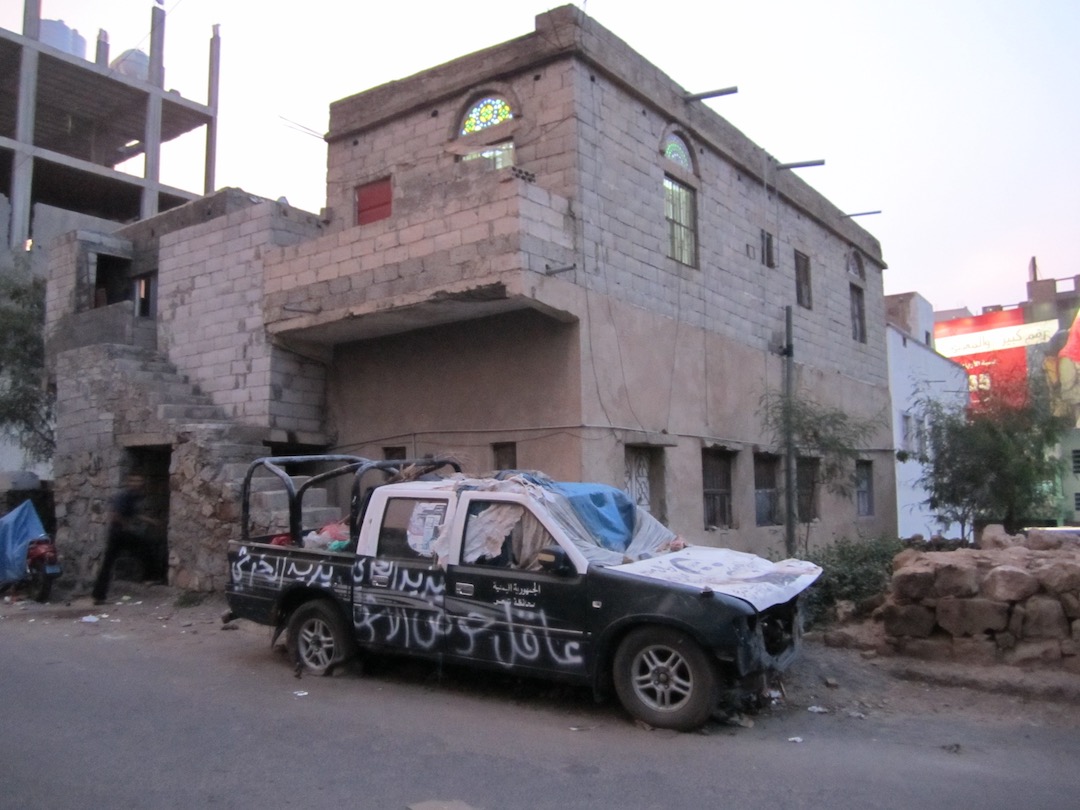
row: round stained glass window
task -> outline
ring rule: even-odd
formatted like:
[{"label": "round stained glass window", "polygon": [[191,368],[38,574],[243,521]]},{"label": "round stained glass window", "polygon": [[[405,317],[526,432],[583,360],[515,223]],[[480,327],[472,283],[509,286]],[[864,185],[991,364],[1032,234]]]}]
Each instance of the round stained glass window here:
[{"label": "round stained glass window", "polygon": [[465,118],[461,131],[462,135],[473,133],[497,125],[513,118],[513,112],[510,106],[504,99],[496,97],[488,97],[480,100],[470,109]]},{"label": "round stained glass window", "polygon": [[693,170],[689,149],[683,139],[673,134],[666,137],[664,147],[664,153],[665,157],[683,168],[689,171]]}]

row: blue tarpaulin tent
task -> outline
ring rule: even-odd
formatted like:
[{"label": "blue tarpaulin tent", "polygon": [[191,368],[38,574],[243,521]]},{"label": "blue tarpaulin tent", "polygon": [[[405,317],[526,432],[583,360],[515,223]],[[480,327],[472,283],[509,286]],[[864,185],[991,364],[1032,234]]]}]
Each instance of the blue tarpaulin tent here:
[{"label": "blue tarpaulin tent", "polygon": [[26,575],[26,556],[30,541],[47,535],[33,504],[29,501],[25,501],[6,515],[0,518],[0,582],[4,582],[21,580]]}]

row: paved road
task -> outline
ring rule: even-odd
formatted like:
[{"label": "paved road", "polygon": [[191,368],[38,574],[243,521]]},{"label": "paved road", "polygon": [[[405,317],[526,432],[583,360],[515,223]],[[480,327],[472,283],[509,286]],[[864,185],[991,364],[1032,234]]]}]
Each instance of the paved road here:
[{"label": "paved road", "polygon": [[819,715],[793,705],[756,718],[752,729],[714,724],[701,733],[682,734],[638,728],[614,705],[597,706],[580,690],[471,675],[413,663],[387,662],[328,678],[296,678],[283,655],[270,649],[268,631],[248,624],[227,633],[216,624],[217,605],[177,610],[165,591],[112,609],[94,624],[79,620],[90,610],[0,612],[0,808],[422,808],[505,810],[520,808],[739,808],[1061,808],[1075,806],[1080,792],[1080,733],[1067,722],[1036,722],[1024,716],[970,716],[943,692],[942,706],[926,712],[847,711]]}]

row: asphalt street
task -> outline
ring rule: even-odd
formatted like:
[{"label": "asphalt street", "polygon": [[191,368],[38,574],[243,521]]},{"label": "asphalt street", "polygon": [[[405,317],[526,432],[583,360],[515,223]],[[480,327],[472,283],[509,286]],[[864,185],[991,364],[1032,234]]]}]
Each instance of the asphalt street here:
[{"label": "asphalt street", "polygon": [[1049,722],[1011,713],[997,717],[934,706],[933,711],[809,711],[806,705],[784,705],[753,718],[752,728],[713,722],[702,733],[684,734],[639,728],[613,703],[597,705],[585,690],[439,669],[434,665],[382,660],[326,678],[296,678],[286,656],[270,648],[268,630],[244,623],[231,632],[220,629],[217,604],[178,609],[163,591],[138,601],[98,610],[4,610],[0,628],[0,808],[383,808],[508,810],[512,808],[682,808],[712,806],[751,808],[1060,808],[1074,806],[1080,785],[1080,733],[1067,719]]}]

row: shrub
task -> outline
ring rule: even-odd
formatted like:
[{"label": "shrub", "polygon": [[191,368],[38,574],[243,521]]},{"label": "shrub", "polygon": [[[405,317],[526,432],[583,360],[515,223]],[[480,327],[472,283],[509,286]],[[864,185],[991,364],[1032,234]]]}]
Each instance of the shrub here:
[{"label": "shrub", "polygon": [[838,601],[846,600],[858,603],[884,593],[891,577],[893,557],[905,547],[899,539],[878,538],[853,540],[841,539],[829,545],[810,551],[806,558],[822,567],[823,573],[807,592],[805,599],[805,613],[808,626],[824,620]]}]

